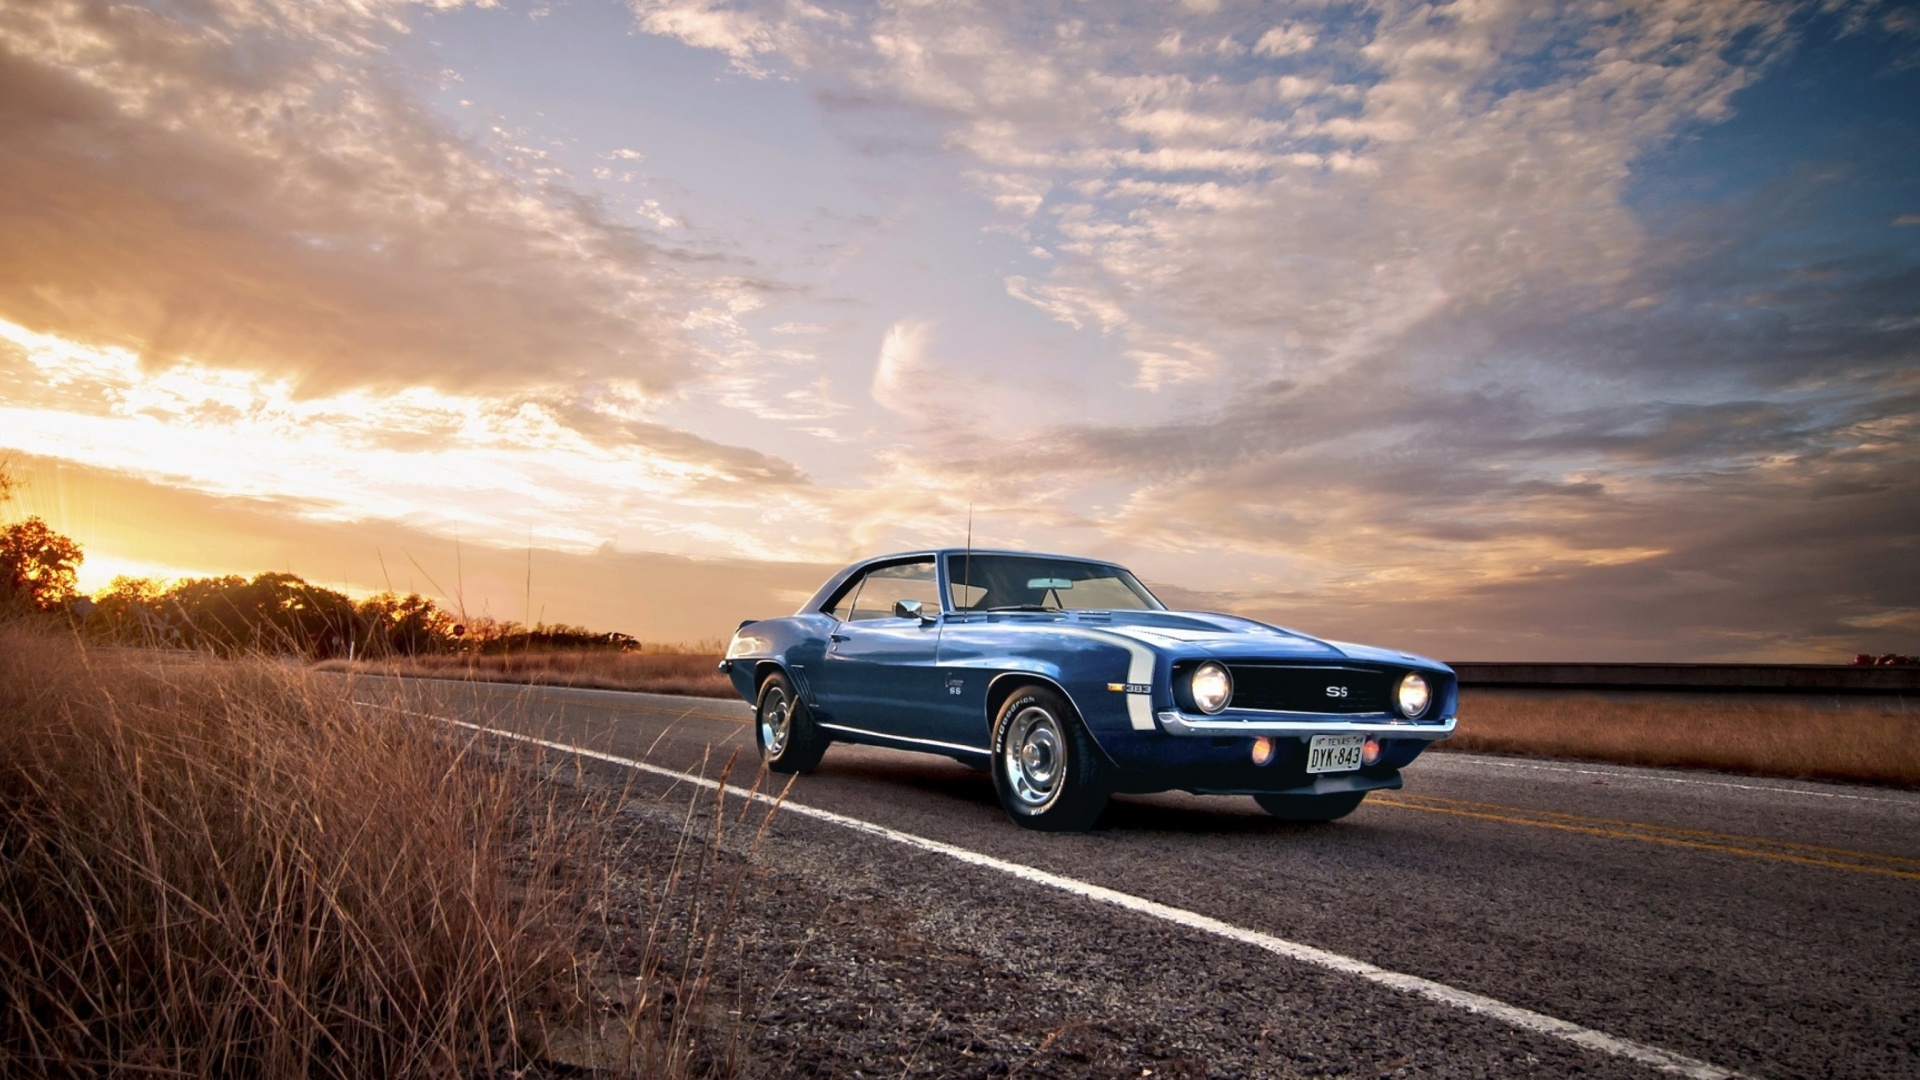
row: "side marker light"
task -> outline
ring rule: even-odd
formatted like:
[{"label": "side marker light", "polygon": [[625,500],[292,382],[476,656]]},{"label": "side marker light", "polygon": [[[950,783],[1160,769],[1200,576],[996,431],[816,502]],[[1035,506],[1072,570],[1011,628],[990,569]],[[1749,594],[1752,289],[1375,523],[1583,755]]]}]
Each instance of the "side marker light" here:
[{"label": "side marker light", "polygon": [[1373,765],[1380,759],[1383,748],[1379,739],[1370,736],[1365,741],[1362,748],[1362,765]]}]

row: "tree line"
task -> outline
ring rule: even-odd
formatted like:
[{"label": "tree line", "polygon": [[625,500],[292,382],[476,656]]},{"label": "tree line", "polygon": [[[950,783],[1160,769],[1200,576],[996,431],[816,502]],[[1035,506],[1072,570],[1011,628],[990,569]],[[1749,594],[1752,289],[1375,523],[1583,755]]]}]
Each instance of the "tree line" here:
[{"label": "tree line", "polygon": [[[386,592],[359,600],[287,573],[187,578],[166,584],[147,578],[121,576],[93,597],[81,594],[77,582],[84,554],[79,544],[36,517],[0,525],[0,614],[64,617],[85,637],[109,643],[204,650],[224,654],[257,651],[316,659],[591,648],[633,650],[639,643],[627,634],[595,632],[579,626],[539,623],[532,626],[486,617],[463,619],[420,594]],[[0,460],[0,501],[9,495],[15,483]]]},{"label": "tree line", "polygon": [[307,658],[384,657],[464,652],[483,653],[585,648],[636,649],[639,642],[625,634],[595,632],[579,626],[539,623],[532,626],[484,617],[464,621],[421,594],[384,592],[358,601],[289,573],[267,572],[248,578],[237,575],[182,579],[164,587],[150,579],[122,577],[73,612],[87,635],[118,643],[185,647],[227,654],[250,651],[297,654]]}]

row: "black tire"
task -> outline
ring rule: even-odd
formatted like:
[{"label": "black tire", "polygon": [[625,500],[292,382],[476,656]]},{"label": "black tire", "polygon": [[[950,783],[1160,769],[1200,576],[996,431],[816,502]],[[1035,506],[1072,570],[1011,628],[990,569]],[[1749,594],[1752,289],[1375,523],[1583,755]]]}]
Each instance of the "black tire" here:
[{"label": "black tire", "polygon": [[1093,827],[1109,800],[1102,759],[1072,707],[1062,695],[1050,689],[1036,686],[1018,689],[1001,708],[994,724],[990,770],[999,799],[1009,818],[1021,827],[1050,832],[1080,832]]},{"label": "black tire", "polygon": [[1367,793],[1363,791],[1320,795],[1255,795],[1254,799],[1267,813],[1281,820],[1310,823],[1334,821],[1350,814],[1362,803]]},{"label": "black tire", "polygon": [[818,766],[830,740],[813,722],[809,711],[784,673],[774,672],[762,682],[756,704],[754,726],[755,739],[762,761],[770,771],[783,773],[806,773]]}]

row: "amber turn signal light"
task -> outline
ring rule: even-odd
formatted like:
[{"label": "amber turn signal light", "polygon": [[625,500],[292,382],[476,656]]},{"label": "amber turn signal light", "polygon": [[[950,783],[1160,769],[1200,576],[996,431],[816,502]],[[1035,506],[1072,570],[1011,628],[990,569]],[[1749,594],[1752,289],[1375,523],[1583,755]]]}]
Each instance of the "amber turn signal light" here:
[{"label": "amber turn signal light", "polygon": [[1252,742],[1251,759],[1256,766],[1267,766],[1275,759],[1275,747],[1272,739],[1265,737],[1258,737]]}]

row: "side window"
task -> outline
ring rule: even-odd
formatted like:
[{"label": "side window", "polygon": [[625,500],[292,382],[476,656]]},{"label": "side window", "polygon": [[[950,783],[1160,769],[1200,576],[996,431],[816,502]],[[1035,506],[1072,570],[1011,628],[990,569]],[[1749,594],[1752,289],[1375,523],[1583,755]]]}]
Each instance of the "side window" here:
[{"label": "side window", "polygon": [[847,619],[857,620],[893,617],[893,605],[900,600],[918,600],[929,616],[941,610],[933,559],[923,561],[879,567],[869,572],[856,591]]},{"label": "side window", "polygon": [[958,610],[969,610],[982,601],[987,594],[987,590],[984,586],[953,582],[950,588],[953,600],[953,606]]},{"label": "side window", "polygon": [[852,613],[859,594],[865,581],[864,577],[855,580],[852,584],[844,589],[840,597],[828,611],[834,618],[844,622],[853,617]]}]

